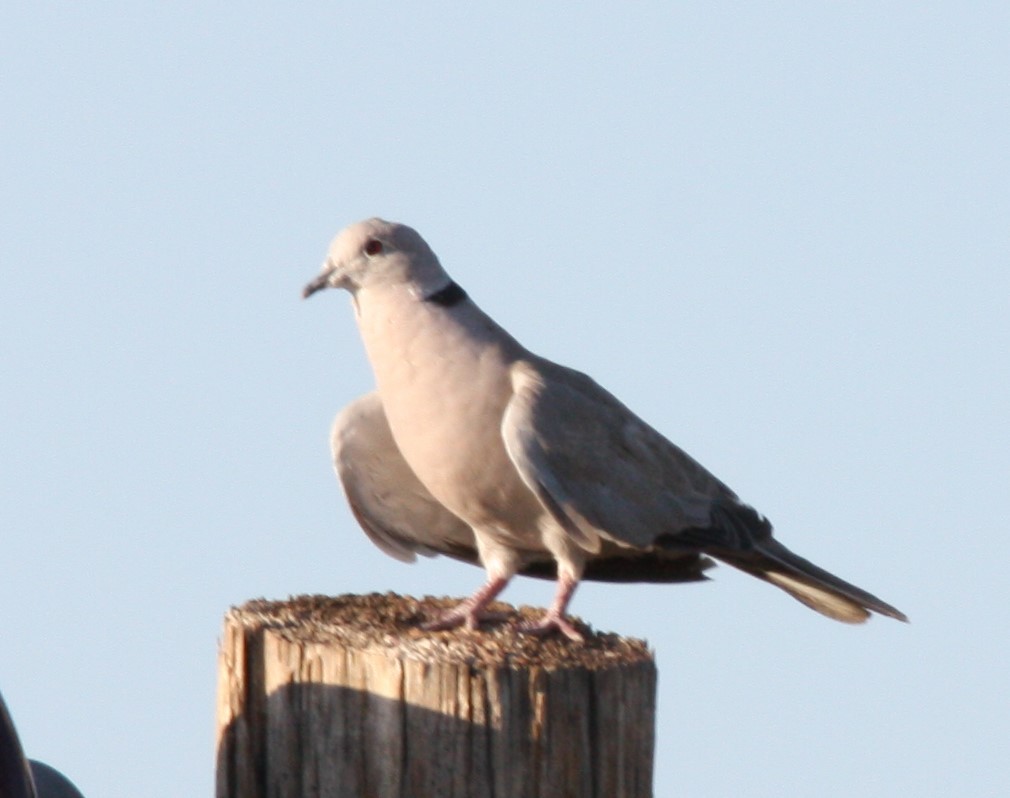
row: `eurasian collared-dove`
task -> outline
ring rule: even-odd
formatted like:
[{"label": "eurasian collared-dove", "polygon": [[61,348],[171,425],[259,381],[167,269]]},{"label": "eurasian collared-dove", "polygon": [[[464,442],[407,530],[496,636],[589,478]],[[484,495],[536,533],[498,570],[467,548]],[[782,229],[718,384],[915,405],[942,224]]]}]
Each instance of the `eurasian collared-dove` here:
[{"label": "eurasian collared-dove", "polygon": [[792,553],[772,537],[772,525],[697,462],[658,433],[587,376],[533,355],[480,309],[446,273],[425,241],[412,228],[375,218],[350,226],[335,238],[320,275],[304,288],[304,297],[331,286],[351,292],[357,320],[379,390],[357,400],[338,415],[332,433],[334,464],[355,515],[373,542],[397,559],[413,560],[415,554],[443,554],[484,565],[488,580],[475,594],[427,626],[432,629],[479,625],[489,603],[516,573],[557,578],[556,598],[540,622],[525,627],[536,634],[557,630],[576,640],[581,635],[566,618],[566,609],[580,579],[663,582],[703,580],[713,557],[780,587],[802,603],[831,618],[850,623],[866,621],[871,611],[907,621],[899,610]]}]

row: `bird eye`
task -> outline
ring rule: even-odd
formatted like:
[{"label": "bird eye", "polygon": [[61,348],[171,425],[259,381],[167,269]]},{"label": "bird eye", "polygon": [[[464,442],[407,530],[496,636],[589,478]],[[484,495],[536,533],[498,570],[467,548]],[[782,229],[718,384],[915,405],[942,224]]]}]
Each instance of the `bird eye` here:
[{"label": "bird eye", "polygon": [[383,251],[383,246],[382,242],[376,239],[369,239],[364,246],[364,251],[367,255],[372,256],[379,254]]}]

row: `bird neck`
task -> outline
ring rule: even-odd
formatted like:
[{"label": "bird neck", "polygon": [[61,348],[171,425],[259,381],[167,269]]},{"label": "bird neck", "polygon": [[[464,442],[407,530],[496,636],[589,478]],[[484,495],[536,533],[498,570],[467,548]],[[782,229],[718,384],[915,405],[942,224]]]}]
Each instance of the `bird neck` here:
[{"label": "bird neck", "polygon": [[466,291],[455,282],[450,280],[450,282],[442,288],[435,291],[423,297],[423,301],[431,303],[441,307],[453,307],[468,298]]},{"label": "bird neck", "polygon": [[380,385],[391,373],[403,378],[417,370],[432,372],[446,362],[468,360],[476,363],[486,359],[512,361],[525,354],[523,348],[466,296],[465,292],[453,283],[420,297],[404,284],[377,286],[359,290],[355,297],[358,326]]}]

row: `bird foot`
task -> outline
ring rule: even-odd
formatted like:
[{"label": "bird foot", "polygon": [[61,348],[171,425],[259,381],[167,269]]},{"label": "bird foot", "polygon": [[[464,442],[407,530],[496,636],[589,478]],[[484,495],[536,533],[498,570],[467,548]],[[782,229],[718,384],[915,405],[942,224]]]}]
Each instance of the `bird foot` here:
[{"label": "bird foot", "polygon": [[421,628],[427,631],[440,631],[454,629],[462,626],[469,630],[477,630],[481,622],[501,621],[507,618],[505,614],[488,611],[487,606],[507,585],[508,577],[489,578],[489,580],[476,593],[434,619],[421,624]]},{"label": "bird foot", "polygon": [[509,617],[507,613],[493,612],[477,607],[466,606],[468,602],[463,602],[455,608],[449,610],[435,618],[421,624],[421,628],[426,631],[443,631],[463,627],[472,631],[477,630],[481,623],[492,623],[505,621]]},{"label": "bird foot", "polygon": [[559,613],[548,611],[539,621],[524,623],[519,626],[519,631],[526,634],[543,637],[559,632],[569,639],[575,642],[584,642],[585,638],[568,619]]}]

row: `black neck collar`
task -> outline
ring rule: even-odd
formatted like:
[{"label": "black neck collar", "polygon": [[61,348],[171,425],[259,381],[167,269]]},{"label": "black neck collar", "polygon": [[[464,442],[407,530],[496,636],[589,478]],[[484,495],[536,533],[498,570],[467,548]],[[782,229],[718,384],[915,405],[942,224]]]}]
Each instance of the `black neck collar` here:
[{"label": "black neck collar", "polygon": [[425,297],[423,301],[432,303],[442,307],[451,307],[461,302],[467,298],[467,293],[455,281],[450,281],[445,287]]}]

